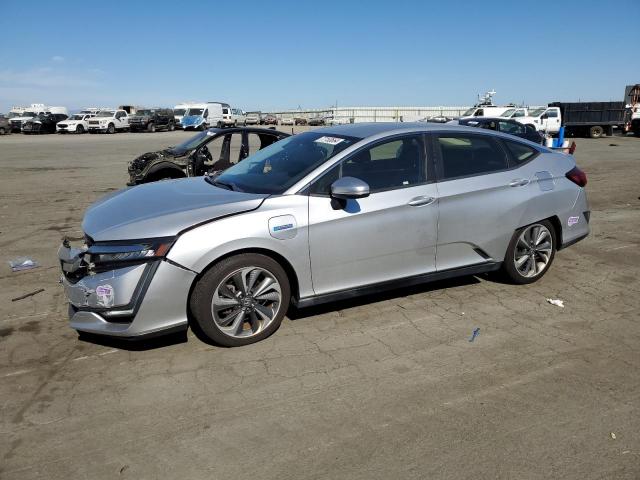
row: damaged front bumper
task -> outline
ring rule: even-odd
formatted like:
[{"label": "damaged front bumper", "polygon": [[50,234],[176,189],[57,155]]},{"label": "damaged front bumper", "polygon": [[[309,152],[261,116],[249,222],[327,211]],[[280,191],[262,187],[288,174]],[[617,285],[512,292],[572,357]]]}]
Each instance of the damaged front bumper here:
[{"label": "damaged front bumper", "polygon": [[128,338],[138,338],[187,328],[187,302],[190,288],[196,273],[174,264],[160,259],[100,272],[92,273],[83,259],[83,250],[63,245],[59,250],[58,254],[63,272],[61,280],[69,306],[69,314],[70,326],[80,332]]}]

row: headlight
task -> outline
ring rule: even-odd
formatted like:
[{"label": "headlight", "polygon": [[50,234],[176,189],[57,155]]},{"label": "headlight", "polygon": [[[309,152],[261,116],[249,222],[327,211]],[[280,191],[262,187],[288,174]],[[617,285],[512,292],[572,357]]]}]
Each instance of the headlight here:
[{"label": "headlight", "polygon": [[94,244],[89,247],[86,252],[88,262],[95,265],[101,265],[113,263],[139,263],[146,262],[151,260],[165,257],[173,243],[175,239],[172,237],[139,241],[129,244],[117,244],[113,243],[99,244]]}]

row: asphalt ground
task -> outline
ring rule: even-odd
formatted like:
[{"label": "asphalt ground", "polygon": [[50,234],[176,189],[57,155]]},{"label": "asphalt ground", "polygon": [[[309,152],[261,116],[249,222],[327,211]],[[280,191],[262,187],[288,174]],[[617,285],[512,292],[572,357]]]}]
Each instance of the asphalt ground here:
[{"label": "asphalt ground", "polygon": [[[229,349],[206,345],[191,333],[144,343],[83,341],[68,326],[56,255],[61,235],[79,236],[83,210],[101,196],[126,184],[126,162],[141,153],[178,143],[193,133],[173,133],[27,137],[19,134],[0,137],[0,427],[0,479],[186,478],[331,479],[636,479],[640,478],[640,252],[640,138],[577,139],[576,162],[588,173],[592,233],[586,240],[558,253],[547,276],[531,286],[512,286],[483,277],[469,277],[393,291],[295,312],[270,339],[248,347]],[[41,264],[33,270],[12,274],[7,262],[17,256],[30,256]],[[563,299],[564,309],[547,303],[546,298]],[[39,289],[44,291],[16,302],[10,300]]]}]

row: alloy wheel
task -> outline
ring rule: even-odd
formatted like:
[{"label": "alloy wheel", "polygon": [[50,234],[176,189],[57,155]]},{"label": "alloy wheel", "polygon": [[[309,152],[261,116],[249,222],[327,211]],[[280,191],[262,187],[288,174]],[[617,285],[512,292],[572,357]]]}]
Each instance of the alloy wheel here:
[{"label": "alloy wheel", "polygon": [[282,289],[275,276],[270,272],[260,267],[249,266],[235,271],[230,274],[219,284],[214,293],[211,303],[211,310],[214,321],[221,332],[231,337],[242,338],[254,336],[266,329],[273,321],[277,315],[282,304]]},{"label": "alloy wheel", "polygon": [[553,238],[550,231],[546,226],[538,224],[534,224],[525,229],[520,235],[516,244],[514,251],[514,261],[515,267],[519,274],[526,278],[531,278],[540,275],[547,267],[551,258],[553,249]]}]

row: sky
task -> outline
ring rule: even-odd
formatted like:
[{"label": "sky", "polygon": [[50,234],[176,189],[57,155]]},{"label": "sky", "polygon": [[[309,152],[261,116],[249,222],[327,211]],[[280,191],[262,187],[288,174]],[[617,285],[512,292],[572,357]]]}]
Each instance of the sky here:
[{"label": "sky", "polygon": [[638,48],[640,44],[640,0],[541,0],[524,2],[511,0],[367,1],[190,1],[136,1],[114,0],[109,2],[36,0],[27,2],[7,1],[0,7],[0,113],[15,105],[38,103],[74,108],[116,105],[172,106],[183,101],[225,101],[246,111],[344,106],[472,106],[479,94],[494,88],[496,104],[512,102],[536,105],[554,101],[599,101],[622,100],[625,84],[640,83]]}]

